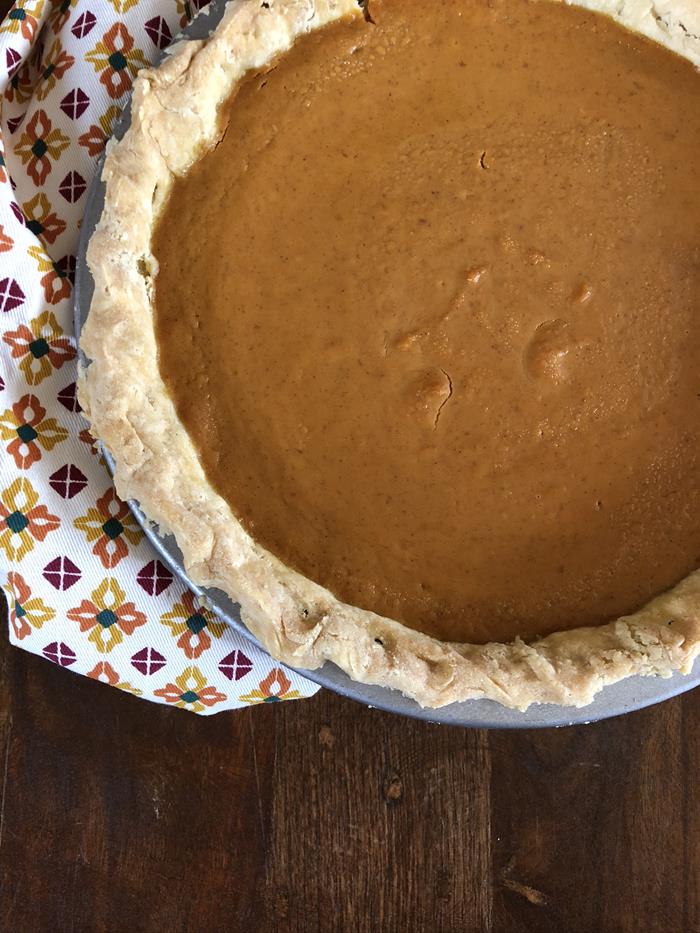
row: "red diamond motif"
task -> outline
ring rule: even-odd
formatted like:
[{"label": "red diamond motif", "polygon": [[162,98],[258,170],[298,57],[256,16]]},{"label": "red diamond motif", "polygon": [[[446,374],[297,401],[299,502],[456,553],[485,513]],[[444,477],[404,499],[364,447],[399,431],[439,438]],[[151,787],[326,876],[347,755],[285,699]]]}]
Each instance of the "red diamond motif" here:
[{"label": "red diamond motif", "polygon": [[74,36],[79,39],[87,35],[94,27],[96,23],[96,17],[92,12],[88,11],[79,16],[74,25],[72,26],[71,31]]},{"label": "red diamond motif", "polygon": [[144,675],[149,676],[157,672],[165,666],[166,662],[165,657],[153,648],[147,647],[132,655],[131,663],[134,668]]},{"label": "red diamond motif", "polygon": [[47,564],[43,571],[44,578],[53,586],[58,590],[67,590],[79,580],[82,574],[79,568],[66,556],[59,556]]},{"label": "red diamond motif", "polygon": [[26,112],[14,118],[8,118],[7,123],[8,128],[11,134],[14,134],[21,125],[26,115]]},{"label": "red diamond motif", "polygon": [[19,285],[14,279],[8,277],[0,280],[0,312],[9,312],[22,304],[25,299],[25,295]]},{"label": "red diamond motif", "polygon": [[72,664],[76,661],[76,653],[68,646],[62,642],[52,642],[43,649],[43,655],[52,662],[61,666],[68,666]]},{"label": "red diamond motif", "polygon": [[15,217],[21,225],[26,225],[26,219],[22,211],[17,203],[14,200],[10,202],[10,207]]},{"label": "red diamond motif", "polygon": [[90,100],[87,94],[80,88],[76,88],[71,91],[61,100],[60,105],[61,110],[71,119],[76,119],[82,115],[89,105]]},{"label": "red diamond motif", "polygon": [[66,255],[58,260],[53,266],[62,278],[68,278],[71,283],[74,283],[76,266],[76,257],[73,255]]},{"label": "red diamond motif", "polygon": [[167,23],[162,17],[156,16],[144,24],[144,28],[154,44],[160,49],[167,47],[173,38]]},{"label": "red diamond motif", "polygon": [[173,578],[172,574],[164,564],[158,560],[153,560],[144,566],[137,575],[137,581],[147,594],[154,596],[158,596],[168,588],[172,582]]},{"label": "red diamond motif", "polygon": [[87,486],[88,482],[84,474],[74,464],[67,464],[56,471],[49,477],[49,483],[56,492],[65,499],[70,499]]},{"label": "red diamond motif", "polygon": [[60,194],[70,203],[75,203],[84,193],[87,187],[86,183],[82,176],[76,171],[70,171],[63,179],[60,183],[58,189]]},{"label": "red diamond motif", "polygon": [[251,661],[242,651],[236,649],[223,658],[219,664],[219,670],[231,681],[236,681],[242,678],[252,670],[253,664]]},{"label": "red diamond motif", "polygon": [[6,57],[8,76],[12,77],[17,70],[22,60],[20,53],[16,50],[12,48],[8,48],[6,51]]},{"label": "red diamond motif", "polygon": [[60,391],[57,395],[57,399],[68,411],[78,413],[82,411],[77,398],[76,383],[73,382]]}]

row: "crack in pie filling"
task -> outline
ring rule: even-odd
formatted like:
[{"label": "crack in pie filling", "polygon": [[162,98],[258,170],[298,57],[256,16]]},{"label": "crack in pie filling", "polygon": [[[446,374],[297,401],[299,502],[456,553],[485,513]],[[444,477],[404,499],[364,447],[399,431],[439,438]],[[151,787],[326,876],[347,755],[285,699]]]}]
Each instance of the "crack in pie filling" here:
[{"label": "crack in pie filling", "polygon": [[106,158],[106,207],[87,254],[97,287],[81,343],[92,362],[81,378],[81,397],[95,433],[115,455],[117,488],[178,538],[192,580],[222,588],[241,603],[243,619],[274,655],[299,668],[333,660],[358,680],[395,687],[427,706],[484,696],[521,709],[536,701],[583,705],[605,684],[636,673],[687,672],[700,649],[700,170],[700,7],[695,0],[659,0],[643,12],[635,2],[569,4],[539,0],[373,0],[365,17],[351,0],[235,1],[208,41],[181,43],[158,69],[142,72],[135,86],[132,127]]}]

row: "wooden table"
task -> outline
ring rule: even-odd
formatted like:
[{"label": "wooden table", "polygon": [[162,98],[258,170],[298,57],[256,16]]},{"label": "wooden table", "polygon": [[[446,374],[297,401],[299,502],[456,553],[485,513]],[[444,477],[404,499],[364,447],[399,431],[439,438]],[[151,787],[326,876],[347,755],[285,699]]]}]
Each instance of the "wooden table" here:
[{"label": "wooden table", "polygon": [[279,933],[531,931],[671,933],[700,930],[700,806],[693,791],[700,762],[700,691],[624,718],[572,729],[510,732],[467,731],[418,723],[366,709],[324,691],[311,700],[268,705],[206,718],[144,702],[10,647],[4,625],[0,637],[0,929],[22,933],[77,931]]}]

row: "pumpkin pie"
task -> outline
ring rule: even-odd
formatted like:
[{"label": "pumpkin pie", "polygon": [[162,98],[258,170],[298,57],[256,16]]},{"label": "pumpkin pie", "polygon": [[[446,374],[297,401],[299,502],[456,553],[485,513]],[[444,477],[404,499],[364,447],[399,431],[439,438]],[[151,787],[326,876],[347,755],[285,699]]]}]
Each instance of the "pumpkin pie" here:
[{"label": "pumpkin pie", "polygon": [[576,5],[548,0],[369,0],[233,0],[208,40],[179,42],[158,68],[141,72],[134,86],[131,127],[104,162],[105,208],[87,253],[96,288],[81,344],[91,362],[81,376],[80,396],[93,432],[114,455],[116,488],[177,539],[192,581],[224,590],[240,603],[243,620],[274,656],[299,669],[334,662],[358,681],[395,688],[428,707],[478,697],[523,709],[533,702],[586,705],[600,688],[629,675],[687,672],[700,649],[700,16],[696,0],[587,0]]}]

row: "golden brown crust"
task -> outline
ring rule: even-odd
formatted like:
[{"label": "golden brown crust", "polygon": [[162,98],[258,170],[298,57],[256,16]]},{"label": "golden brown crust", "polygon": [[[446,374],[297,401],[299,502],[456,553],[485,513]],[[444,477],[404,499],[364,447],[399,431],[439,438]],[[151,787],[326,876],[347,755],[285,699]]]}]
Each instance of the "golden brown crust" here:
[{"label": "golden brown crust", "polygon": [[[670,675],[675,670],[688,671],[700,649],[700,570],[632,615],[603,626],[553,634],[532,644],[449,645],[369,612],[341,603],[329,592],[284,565],[250,538],[224,500],[211,488],[159,374],[150,292],[156,265],[150,246],[152,229],[174,174],[182,174],[217,137],[217,109],[248,69],[262,67],[301,34],[340,17],[361,15],[354,0],[271,0],[264,6],[257,0],[234,0],[209,40],[178,43],[159,69],[142,71],[134,86],[131,127],[121,142],[110,146],[103,173],[106,184],[105,209],[87,254],[95,282],[94,299],[80,342],[91,363],[80,377],[80,398],[93,431],[113,454],[116,464],[115,482],[120,496],[137,499],[153,522],[176,535],[189,577],[199,585],[220,587],[241,603],[244,622],[274,656],[294,667],[313,669],[330,659],[357,681],[398,689],[424,706],[436,707],[464,699],[487,698],[521,710],[540,702],[586,705],[602,687],[634,674]],[[653,5],[630,0],[581,0],[580,5],[603,10],[700,64],[699,15],[695,0],[655,0]]]}]

